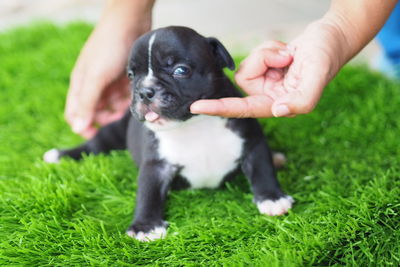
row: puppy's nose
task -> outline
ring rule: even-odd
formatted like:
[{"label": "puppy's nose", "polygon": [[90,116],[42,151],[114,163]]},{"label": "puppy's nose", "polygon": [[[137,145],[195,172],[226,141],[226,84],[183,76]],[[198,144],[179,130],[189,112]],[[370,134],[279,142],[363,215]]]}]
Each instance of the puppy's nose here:
[{"label": "puppy's nose", "polygon": [[155,90],[152,88],[144,87],[139,90],[139,96],[141,100],[147,100],[151,101],[155,95]]}]

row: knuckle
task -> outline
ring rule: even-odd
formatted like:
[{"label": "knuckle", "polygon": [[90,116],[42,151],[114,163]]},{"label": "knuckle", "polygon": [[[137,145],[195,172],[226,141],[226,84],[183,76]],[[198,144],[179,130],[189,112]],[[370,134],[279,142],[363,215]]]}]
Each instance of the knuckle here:
[{"label": "knuckle", "polygon": [[238,86],[242,88],[246,85],[245,84],[243,77],[240,75],[235,75],[235,81]]},{"label": "knuckle", "polygon": [[217,108],[216,112],[222,114],[220,115],[225,115],[229,116],[229,109],[227,105],[228,104],[224,102],[226,101],[220,100],[217,101],[219,102],[218,109]]},{"label": "knuckle", "polygon": [[243,107],[240,111],[238,115],[239,118],[247,118],[252,116],[253,112],[251,108],[251,106],[247,98],[244,98]]},{"label": "knuckle", "polygon": [[242,74],[239,74],[235,75],[235,81],[238,86],[244,90],[247,90],[249,86],[249,84],[251,80],[252,79],[248,77],[241,73]]},{"label": "knuckle", "polygon": [[234,117],[241,118],[248,118],[249,116],[248,112],[246,111],[242,111],[238,113],[237,116]]},{"label": "knuckle", "polygon": [[241,75],[242,77],[240,70],[240,69],[234,74],[234,78],[236,82],[239,82],[241,79]]}]

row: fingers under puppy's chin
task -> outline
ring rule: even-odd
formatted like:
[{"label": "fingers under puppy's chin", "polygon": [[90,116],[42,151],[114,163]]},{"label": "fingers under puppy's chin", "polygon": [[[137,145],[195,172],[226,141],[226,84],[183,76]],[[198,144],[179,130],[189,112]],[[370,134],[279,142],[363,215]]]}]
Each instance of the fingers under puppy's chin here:
[{"label": "fingers under puppy's chin", "polygon": [[205,114],[212,115],[217,112],[218,112],[218,106],[215,100],[200,100],[191,104],[190,108],[190,112],[193,114]]},{"label": "fingers under puppy's chin", "polygon": [[201,113],[202,109],[201,106],[201,102],[200,104],[198,103],[199,101],[192,103],[190,107],[190,112],[193,114],[197,114]]}]

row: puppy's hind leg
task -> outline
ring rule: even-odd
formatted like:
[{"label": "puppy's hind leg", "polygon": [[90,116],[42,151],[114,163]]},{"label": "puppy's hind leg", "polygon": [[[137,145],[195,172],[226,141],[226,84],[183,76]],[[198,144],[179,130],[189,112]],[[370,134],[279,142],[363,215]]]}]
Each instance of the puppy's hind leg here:
[{"label": "puppy's hind leg", "polygon": [[272,216],[286,214],[291,207],[294,201],[292,197],[283,193],[277,180],[273,162],[273,157],[270,152],[268,147],[264,140],[261,140],[244,158],[242,162],[242,169],[249,180],[254,194],[254,201],[259,209],[260,213],[270,215]]},{"label": "puppy's hind leg", "polygon": [[126,148],[126,133],[130,116],[131,116],[130,112],[128,111],[123,118],[115,122],[109,124],[101,128],[95,136],[91,139],[79,146],[74,148],[68,149],[52,149],[46,152],[43,157],[44,161],[50,163],[57,163],[63,157],[68,157],[77,160],[81,159],[83,154],[92,154],[107,153],[113,150],[121,150]]}]

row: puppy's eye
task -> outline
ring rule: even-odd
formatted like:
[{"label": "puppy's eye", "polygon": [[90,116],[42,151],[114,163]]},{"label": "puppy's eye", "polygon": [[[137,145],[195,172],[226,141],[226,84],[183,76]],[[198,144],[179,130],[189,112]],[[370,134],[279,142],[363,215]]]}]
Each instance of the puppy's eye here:
[{"label": "puppy's eye", "polygon": [[127,74],[129,79],[132,80],[133,80],[134,76],[134,74],[133,70],[128,70],[128,73]]},{"label": "puppy's eye", "polygon": [[191,73],[191,71],[189,67],[184,65],[178,65],[173,71],[173,76],[177,78],[184,78],[188,77]]}]

